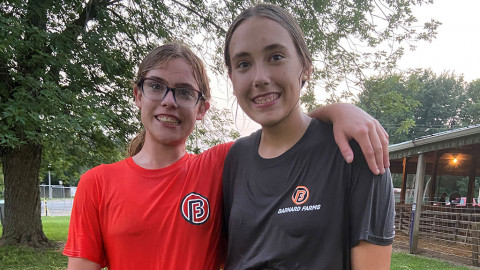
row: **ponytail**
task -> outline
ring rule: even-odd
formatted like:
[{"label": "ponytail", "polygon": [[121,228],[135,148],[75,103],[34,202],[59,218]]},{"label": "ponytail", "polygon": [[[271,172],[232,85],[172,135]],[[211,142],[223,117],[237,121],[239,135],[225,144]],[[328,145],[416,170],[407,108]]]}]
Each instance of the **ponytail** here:
[{"label": "ponytail", "polygon": [[144,145],[146,132],[145,129],[142,129],[138,135],[131,141],[129,147],[128,145],[127,154],[127,158],[136,155],[142,149],[143,145]]}]

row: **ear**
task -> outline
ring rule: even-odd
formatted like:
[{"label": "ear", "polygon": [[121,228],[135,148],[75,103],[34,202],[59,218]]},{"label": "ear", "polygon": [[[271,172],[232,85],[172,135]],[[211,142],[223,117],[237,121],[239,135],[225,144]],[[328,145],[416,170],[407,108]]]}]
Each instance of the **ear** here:
[{"label": "ear", "polygon": [[141,91],[136,84],[133,89],[135,99],[135,103],[138,108],[141,109],[142,102],[142,98],[143,96]]},{"label": "ear", "polygon": [[205,102],[201,102],[198,109],[196,117],[196,120],[202,120],[205,114],[208,110],[210,107],[210,103],[207,101],[203,101]]},{"label": "ear", "polygon": [[303,70],[302,75],[301,86],[303,87],[306,82],[310,80],[311,75],[313,71],[313,69],[310,65],[309,67],[307,67]]}]

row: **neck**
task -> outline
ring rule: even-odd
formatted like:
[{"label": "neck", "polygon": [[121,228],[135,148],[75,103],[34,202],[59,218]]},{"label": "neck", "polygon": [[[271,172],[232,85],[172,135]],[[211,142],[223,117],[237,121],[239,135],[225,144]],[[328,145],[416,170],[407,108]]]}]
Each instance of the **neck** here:
[{"label": "neck", "polygon": [[168,145],[155,142],[148,138],[148,134],[145,139],[145,143],[139,153],[132,157],[134,162],[141,167],[147,169],[159,169],[164,168],[171,165],[183,157],[186,153],[185,148],[185,142],[177,144],[172,145]]},{"label": "neck", "polygon": [[270,126],[262,126],[262,134],[259,149],[259,155],[264,158],[274,158],[279,156],[295,145],[302,137],[309,125],[311,118],[303,113],[300,108],[297,108],[291,112],[289,116],[277,124]]}]

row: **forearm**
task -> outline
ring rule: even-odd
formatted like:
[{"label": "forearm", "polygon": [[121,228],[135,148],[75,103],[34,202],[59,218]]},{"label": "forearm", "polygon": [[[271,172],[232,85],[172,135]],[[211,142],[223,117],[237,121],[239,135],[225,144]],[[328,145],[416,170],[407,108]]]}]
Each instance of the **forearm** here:
[{"label": "forearm", "polygon": [[352,270],[386,270],[390,269],[391,257],[392,249],[392,245],[386,246],[375,245],[364,241],[360,241],[358,245],[351,249],[351,262]]},{"label": "forearm", "polygon": [[330,123],[330,124],[332,123],[331,119],[331,115],[328,114],[332,112],[331,111],[329,107],[333,105],[326,105],[315,109],[308,113],[309,116],[313,118],[315,118],[324,122]]},{"label": "forearm", "polygon": [[308,113],[309,116],[317,119],[331,124],[337,120],[341,121],[344,116],[344,114],[339,114],[339,112],[358,111],[356,112],[361,111],[360,109],[355,106],[351,104],[345,103],[336,103],[332,104],[329,104],[315,109]]},{"label": "forearm", "polygon": [[92,261],[82,258],[73,257],[69,257],[68,262],[68,270],[100,270],[101,268],[102,267],[98,264]]},{"label": "forearm", "polygon": [[388,135],[378,121],[361,109],[351,104],[345,103],[335,103],[318,108],[309,113],[310,117],[318,119],[325,122],[333,124],[333,129],[336,142],[346,161],[349,163],[353,160],[353,153],[349,145],[348,141],[352,139],[356,140],[360,146],[371,171],[375,174],[383,173],[385,168],[389,166],[388,141]]}]

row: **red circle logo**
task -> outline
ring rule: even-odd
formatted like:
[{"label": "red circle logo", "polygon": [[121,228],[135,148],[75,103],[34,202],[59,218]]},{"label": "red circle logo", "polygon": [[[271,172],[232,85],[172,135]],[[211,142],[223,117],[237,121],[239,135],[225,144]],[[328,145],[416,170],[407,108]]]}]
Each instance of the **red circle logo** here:
[{"label": "red circle logo", "polygon": [[197,193],[191,192],[182,200],[181,209],[182,216],[190,223],[195,225],[199,225],[204,223],[209,219],[210,209],[208,199],[201,195]]}]

